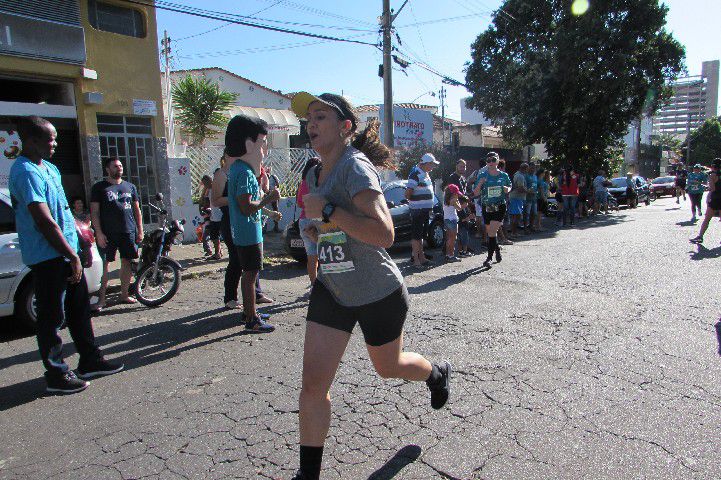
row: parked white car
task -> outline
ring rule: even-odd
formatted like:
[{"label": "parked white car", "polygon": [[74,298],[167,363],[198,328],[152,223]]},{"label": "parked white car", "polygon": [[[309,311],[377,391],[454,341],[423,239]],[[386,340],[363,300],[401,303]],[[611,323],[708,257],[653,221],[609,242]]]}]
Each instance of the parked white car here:
[{"label": "parked white car", "polygon": [[[0,189],[0,318],[14,315],[16,320],[25,328],[34,329],[36,321],[36,313],[34,297],[34,289],[31,270],[22,262],[15,222],[15,213],[11,206],[8,188]],[[102,261],[94,243],[92,247],[93,261],[91,267],[85,269],[85,276],[89,292],[94,293],[100,289],[102,273]]]}]

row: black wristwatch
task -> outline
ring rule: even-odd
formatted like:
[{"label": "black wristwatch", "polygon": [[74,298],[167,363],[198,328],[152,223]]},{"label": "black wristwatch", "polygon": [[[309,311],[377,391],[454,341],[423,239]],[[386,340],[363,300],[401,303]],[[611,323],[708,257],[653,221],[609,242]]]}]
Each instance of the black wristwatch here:
[{"label": "black wristwatch", "polygon": [[336,206],[333,204],[329,202],[330,203],[326,203],[322,210],[322,221],[325,223],[329,223],[331,215],[334,213]]}]

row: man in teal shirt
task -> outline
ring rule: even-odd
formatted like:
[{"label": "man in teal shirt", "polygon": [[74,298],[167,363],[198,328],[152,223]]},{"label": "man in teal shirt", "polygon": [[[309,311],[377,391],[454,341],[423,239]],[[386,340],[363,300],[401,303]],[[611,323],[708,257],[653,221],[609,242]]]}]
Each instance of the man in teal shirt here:
[{"label": "man in teal shirt", "polygon": [[538,178],[536,174],[536,167],[533,162],[529,162],[526,177],[527,192],[524,206],[523,219],[524,227],[529,231],[533,230],[534,220],[537,215]]},{"label": "man in teal shirt", "polygon": [[262,252],[263,236],[261,218],[261,209],[267,205],[278,201],[280,196],[276,187],[261,199],[260,189],[257,179],[262,161],[267,152],[267,123],[262,120],[242,115],[237,115],[231,119],[226,131],[225,142],[226,158],[231,165],[228,175],[228,202],[233,243],[238,253],[241,271],[241,289],[243,300],[243,320],[246,330],[265,333],[274,331],[274,327],[266,322],[256,311],[256,298],[255,283],[262,265]]},{"label": "man in teal shirt", "polygon": [[[41,358],[46,369],[47,391],[53,393],[76,393],[88,387],[87,379],[119,372],[124,365],[107,362],[96,345],[90,317],[90,310],[87,286],[78,252],[79,246],[75,223],[62,186],[59,169],[47,160],[53,156],[56,146],[57,131],[50,122],[40,117],[33,116],[21,119],[17,127],[22,144],[22,154],[10,168],[9,187],[13,207],[15,211],[18,236],[23,261],[32,271],[37,311],[37,340]],[[58,331],[66,324],[80,357],[76,376],[64,361],[62,340]]]}]

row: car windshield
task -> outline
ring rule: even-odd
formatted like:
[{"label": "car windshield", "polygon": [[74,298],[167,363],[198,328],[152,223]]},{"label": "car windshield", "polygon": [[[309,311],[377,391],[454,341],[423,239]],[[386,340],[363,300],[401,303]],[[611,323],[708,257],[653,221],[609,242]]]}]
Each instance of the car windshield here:
[{"label": "car windshield", "polygon": [[652,183],[655,184],[661,184],[670,183],[674,181],[674,177],[661,177],[654,179]]},{"label": "car windshield", "polygon": [[627,185],[627,181],[626,177],[618,177],[620,178],[616,178],[612,179],[612,181],[613,187],[618,188],[625,188]]}]

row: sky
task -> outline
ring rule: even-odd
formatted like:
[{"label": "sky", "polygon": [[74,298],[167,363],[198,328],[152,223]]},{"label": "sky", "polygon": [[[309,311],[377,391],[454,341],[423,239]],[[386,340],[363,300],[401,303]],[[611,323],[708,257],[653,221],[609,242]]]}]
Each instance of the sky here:
[{"label": "sky", "polygon": [[[383,56],[375,46],[321,40],[227,23],[158,9],[158,37],[167,29],[173,51],[171,69],[183,69],[219,66],[275,90],[343,93],[355,105],[383,103],[383,81],[376,75]],[[470,59],[470,45],[490,24],[490,13],[501,4],[501,0],[410,0],[395,21],[400,42],[396,47],[411,61],[423,63],[451,78],[464,81],[464,66]],[[279,27],[378,44],[378,18],[382,9],[382,0],[174,0],[175,4],[215,11],[287,23],[271,23]],[[721,45],[716,34],[721,16],[721,0],[662,0],[669,7],[668,28],[686,48],[688,74],[699,75],[702,61],[721,59]],[[441,79],[416,65],[411,65],[405,72],[393,69],[394,103],[412,102],[440,106]],[[469,94],[463,87],[446,85],[446,116],[460,120],[460,101]],[[391,0],[391,8],[399,8],[404,0]]]}]

